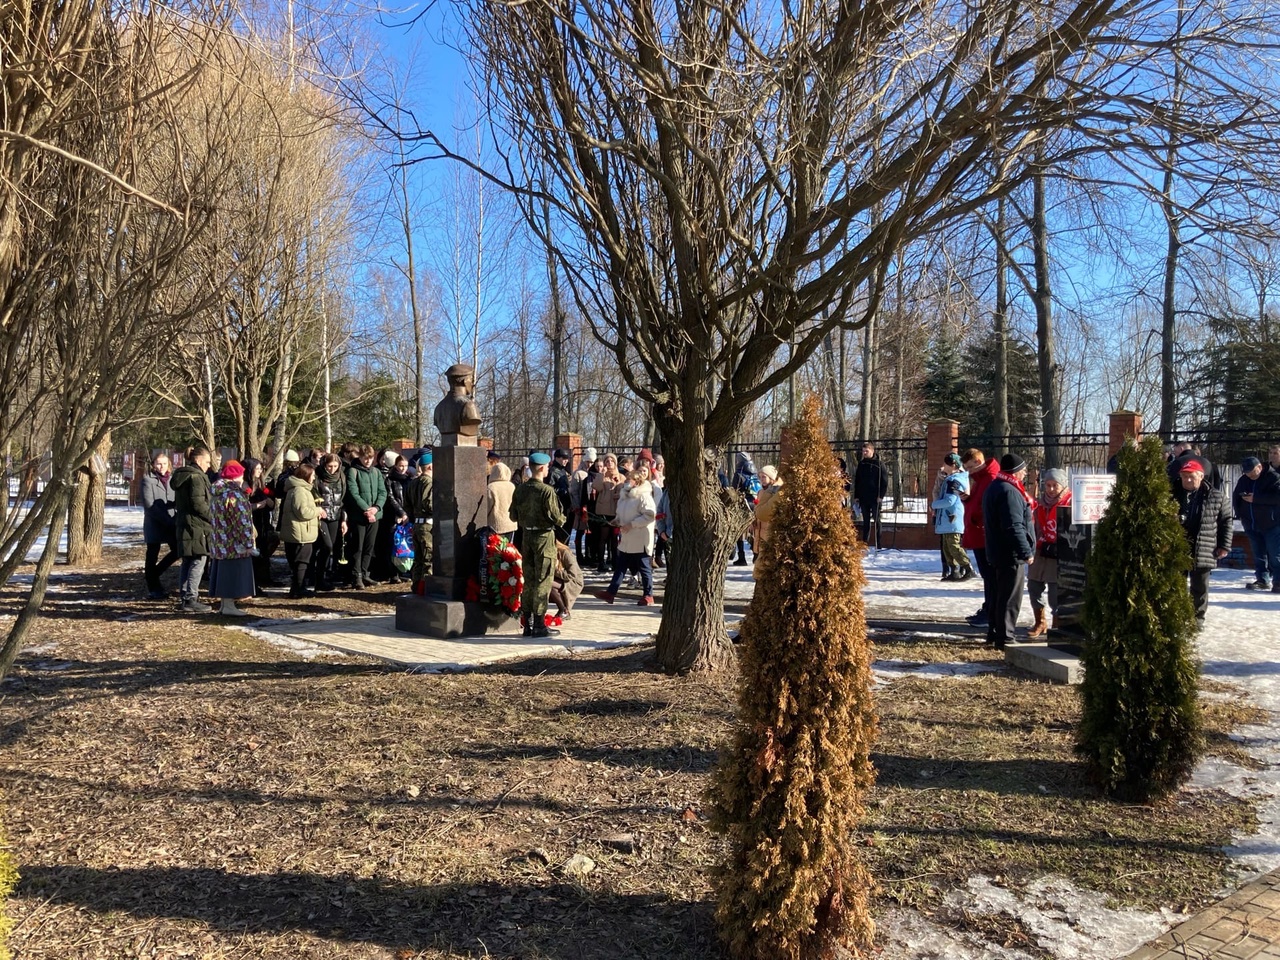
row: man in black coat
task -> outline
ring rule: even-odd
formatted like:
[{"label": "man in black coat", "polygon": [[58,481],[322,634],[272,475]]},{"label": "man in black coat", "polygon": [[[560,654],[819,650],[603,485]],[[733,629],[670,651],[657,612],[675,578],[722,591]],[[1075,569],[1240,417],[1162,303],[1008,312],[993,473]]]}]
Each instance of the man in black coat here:
[{"label": "man in black coat", "polygon": [[198,591],[212,539],[211,486],[206,473],[211,469],[212,457],[205,447],[194,447],[187,452],[187,463],[172,474],[171,485],[174,495],[176,529],[181,557],[180,594],[182,612],[208,614],[213,608],[199,601]]},{"label": "man in black coat", "polygon": [[1001,458],[999,473],[983,493],[982,504],[986,541],[986,560],[994,583],[988,628],[987,642],[1000,649],[1014,639],[1017,621],[1020,612],[1027,564],[1034,555],[1036,535],[1031,502],[1022,482],[1026,474],[1026,463],[1018,455],[1010,453]]},{"label": "man in black coat", "polygon": [[860,508],[862,517],[860,529],[860,535],[864,543],[870,545],[871,524],[875,525],[875,545],[878,549],[881,545],[880,502],[887,492],[888,484],[888,475],[871,442],[865,442],[862,447],[853,483],[854,496]]},{"label": "man in black coat", "polygon": [[1247,589],[1280,591],[1280,473],[1266,468],[1256,457],[1247,457],[1241,462],[1242,473],[1235,486],[1232,501],[1233,510],[1250,542],[1254,558],[1255,581],[1247,584]]},{"label": "man in black coat", "polygon": [[1206,465],[1196,458],[1190,458],[1184,462],[1179,474],[1180,487],[1176,497],[1179,510],[1179,517],[1191,547],[1192,566],[1189,572],[1191,596],[1193,600],[1197,623],[1203,623],[1207,609],[1207,597],[1210,575],[1218,560],[1226,556],[1230,549],[1232,534],[1232,517],[1225,491],[1220,487],[1214,487],[1205,481]]}]

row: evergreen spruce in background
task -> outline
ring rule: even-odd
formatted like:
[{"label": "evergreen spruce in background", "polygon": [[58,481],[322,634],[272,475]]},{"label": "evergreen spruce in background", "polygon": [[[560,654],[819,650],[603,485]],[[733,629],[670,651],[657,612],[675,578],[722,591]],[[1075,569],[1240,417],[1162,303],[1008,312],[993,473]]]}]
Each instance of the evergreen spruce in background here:
[{"label": "evergreen spruce in background", "polygon": [[1119,454],[1117,480],[1104,517],[1097,526],[1087,564],[1083,622],[1088,637],[1083,650],[1082,716],[1077,746],[1103,790],[1119,799],[1142,802],[1171,793],[1189,776],[1201,746],[1200,717],[1197,700],[1197,667],[1191,655],[1195,620],[1187,582],[1192,557],[1170,491],[1160,440],[1152,435],[1135,447],[1130,443]]},{"label": "evergreen spruce in background", "polygon": [[856,833],[874,775],[869,756],[877,730],[863,598],[862,552],[848,511],[841,506],[841,488],[816,399],[810,398],[793,432],[790,453],[782,464],[783,486],[770,536],[755,567],[756,589],[742,625],[737,731],[711,786],[712,826],[728,838],[727,856],[716,875],[719,929],[731,956],[739,960],[806,960],[834,956],[843,948],[857,957],[869,949],[873,928],[867,903],[870,879],[855,853]]}]

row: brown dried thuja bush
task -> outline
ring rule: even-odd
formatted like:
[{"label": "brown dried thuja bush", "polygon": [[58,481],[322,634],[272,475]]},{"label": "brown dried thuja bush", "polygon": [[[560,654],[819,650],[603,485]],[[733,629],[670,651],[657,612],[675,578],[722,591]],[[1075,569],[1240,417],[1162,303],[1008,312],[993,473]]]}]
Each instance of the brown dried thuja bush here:
[{"label": "brown dried thuja bush", "polygon": [[877,730],[863,598],[862,550],[848,512],[841,505],[841,484],[816,400],[811,397],[792,433],[791,452],[781,465],[784,483],[770,536],[756,565],[756,589],[741,628],[741,667],[737,731],[711,786],[712,827],[728,837],[728,853],[715,878],[720,931],[732,957],[757,960],[808,960],[867,952],[874,931],[868,908],[869,876],[855,852],[855,836],[874,774],[869,756]]}]

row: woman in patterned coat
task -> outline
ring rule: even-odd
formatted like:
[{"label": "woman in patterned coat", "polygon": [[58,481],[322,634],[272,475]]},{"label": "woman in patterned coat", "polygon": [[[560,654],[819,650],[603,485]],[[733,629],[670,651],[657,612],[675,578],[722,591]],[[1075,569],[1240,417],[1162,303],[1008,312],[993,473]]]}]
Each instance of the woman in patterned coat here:
[{"label": "woman in patterned coat", "polygon": [[212,528],[211,567],[209,596],[221,599],[220,614],[234,616],[250,615],[236,606],[236,599],[254,596],[255,588],[252,559],[256,551],[252,504],[243,482],[244,466],[233,460],[224,465],[219,481],[213,485],[211,498]]}]

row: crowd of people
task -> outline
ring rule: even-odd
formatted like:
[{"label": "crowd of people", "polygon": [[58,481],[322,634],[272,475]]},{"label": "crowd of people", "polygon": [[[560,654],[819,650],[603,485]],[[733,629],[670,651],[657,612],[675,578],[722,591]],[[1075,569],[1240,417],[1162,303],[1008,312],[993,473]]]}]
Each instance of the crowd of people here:
[{"label": "crowd of people", "polygon": [[[206,563],[209,568],[208,596],[219,601],[219,613],[243,616],[236,601],[262,594],[267,588],[288,586],[290,597],[301,598],[342,586],[359,591],[378,582],[398,583],[424,576],[430,562],[432,454],[427,448],[408,457],[391,449],[380,454],[371,446],[347,445],[337,452],[311,451],[304,457],[289,449],[278,476],[268,478],[261,460],[216,462],[216,455],[199,445],[187,451],[184,465],[174,471],[168,455],[157,455],[139,487],[144,510],[145,580],[150,599],[167,598],[160,576],[173,564],[180,561],[179,594],[182,611],[207,614],[213,610],[198,598]],[[277,580],[270,559],[281,547],[290,571],[288,581]]]},{"label": "crowd of people", "polygon": [[[986,642],[1001,649],[1014,638],[1025,589],[1035,618],[1025,637],[1035,640],[1058,626],[1059,508],[1072,506],[1067,472],[1056,468],[1041,471],[1037,496],[1026,490],[1027,464],[1017,454],[1007,454],[998,461],[988,460],[982,451],[972,447],[963,453],[947,453],[934,481],[931,502],[935,531],[940,537],[943,581],[962,581],[981,576],[984,594],[983,605],[966,620],[973,626],[986,627]],[[1210,573],[1231,550],[1234,510],[1252,546],[1256,576],[1247,588],[1280,592],[1280,445],[1271,446],[1268,463],[1246,456],[1233,492],[1229,495],[1218,470],[1192,442],[1172,445],[1166,453],[1169,487],[1191,554],[1188,584],[1197,623],[1206,619]]]},{"label": "crowd of people", "polygon": [[[224,615],[242,615],[236,601],[285,585],[295,599],[342,587],[359,591],[376,583],[420,582],[431,573],[433,468],[430,448],[405,453],[346,444],[338,452],[287,452],[279,476],[267,479],[263,462],[251,459],[218,464],[210,450],[195,446],[175,472],[167,455],[157,455],[141,484],[146,552],[144,579],[151,599],[167,598],[160,575],[180,561],[179,592],[182,611],[213,612],[197,594],[208,562],[209,594]],[[490,450],[485,505],[487,531],[512,539],[524,558],[526,629],[541,630],[542,615],[553,602],[556,616],[566,620],[585,587],[584,569],[612,577],[595,595],[612,605],[625,586],[638,588],[638,605],[654,604],[653,571],[665,565],[674,532],[663,457],[643,448],[635,456],[586,448],[575,463],[571,451],[535,452],[510,465]],[[983,580],[983,603],[967,622],[987,629],[987,642],[1000,649],[1013,640],[1025,590],[1035,620],[1026,635],[1036,640],[1058,625],[1058,509],[1072,505],[1066,471],[1043,470],[1034,497],[1025,486],[1027,464],[1014,453],[995,461],[973,448],[945,456],[933,481],[931,504],[944,581]],[[1280,593],[1280,445],[1271,447],[1267,464],[1249,456],[1229,497],[1217,469],[1190,443],[1168,453],[1169,483],[1194,560],[1188,581],[1197,619],[1205,617],[1210,571],[1230,549],[1233,507],[1254,550],[1255,578],[1248,588]],[[738,452],[719,482],[738,492],[753,509],[753,520],[737,543],[733,565],[748,566],[747,547],[758,558],[769,533],[783,481],[773,464],[757,470],[749,454]],[[838,476],[864,542],[878,545],[880,508],[889,480],[873,444],[867,443],[851,478],[841,461]],[[270,558],[281,548],[290,571],[287,582],[275,579]]]}]

